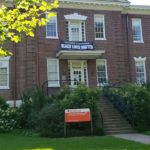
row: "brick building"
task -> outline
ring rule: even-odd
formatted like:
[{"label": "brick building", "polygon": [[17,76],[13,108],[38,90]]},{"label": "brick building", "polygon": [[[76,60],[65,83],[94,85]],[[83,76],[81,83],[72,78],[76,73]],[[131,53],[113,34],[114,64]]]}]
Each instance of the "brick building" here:
[{"label": "brick building", "polygon": [[53,92],[59,89],[62,85],[66,84],[72,87],[76,87],[81,82],[86,84],[91,87],[94,87],[102,85],[108,82],[115,83],[124,80],[131,82],[136,82],[140,83],[147,82],[150,78],[150,52],[150,6],[131,6],[128,0],[61,0],[59,2],[60,7],[54,11],[58,14],[56,17],[51,18],[46,27],[38,28],[35,31],[35,38],[24,37],[23,41],[18,44],[11,43],[6,46],[13,50],[14,56],[12,57],[0,58],[0,95],[5,97],[8,100],[19,100],[22,92],[35,86],[42,86],[48,88],[48,92]]}]

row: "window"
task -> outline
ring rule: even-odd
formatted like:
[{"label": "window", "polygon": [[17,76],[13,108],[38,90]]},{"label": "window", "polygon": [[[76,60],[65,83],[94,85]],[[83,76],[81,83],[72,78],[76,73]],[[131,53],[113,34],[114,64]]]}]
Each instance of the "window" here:
[{"label": "window", "polygon": [[49,21],[46,26],[46,37],[49,38],[58,38],[57,25],[57,16],[53,16],[55,17],[51,17]]},{"label": "window", "polygon": [[98,40],[105,40],[106,39],[105,34],[105,26],[104,19],[104,15],[94,15],[94,21],[95,35],[95,39]]},{"label": "window", "polygon": [[[69,21],[68,24],[69,28],[65,28],[67,29],[66,30],[67,34],[69,33],[69,37],[69,41],[85,41],[85,22],[83,21],[84,22],[80,21]],[[68,33],[68,29],[69,29],[69,31]]]},{"label": "window", "polygon": [[9,89],[9,58],[11,57],[0,57],[0,89]]},{"label": "window", "polygon": [[48,78],[48,87],[59,87],[60,86],[59,79],[59,63],[58,59],[48,59],[47,62]]},{"label": "window", "polygon": [[145,62],[146,58],[140,58],[142,57],[138,58],[134,58],[135,60],[135,65],[136,69],[135,67],[136,71],[136,82],[139,83],[145,83],[146,81],[146,73]]},{"label": "window", "polygon": [[133,37],[133,41],[136,42],[143,42],[142,28],[142,26],[141,19],[132,19],[132,27]]},{"label": "window", "polygon": [[98,59],[100,60],[96,60],[97,72],[97,78],[98,86],[101,86],[107,83],[108,79],[107,72],[107,64],[106,60],[102,59]]}]

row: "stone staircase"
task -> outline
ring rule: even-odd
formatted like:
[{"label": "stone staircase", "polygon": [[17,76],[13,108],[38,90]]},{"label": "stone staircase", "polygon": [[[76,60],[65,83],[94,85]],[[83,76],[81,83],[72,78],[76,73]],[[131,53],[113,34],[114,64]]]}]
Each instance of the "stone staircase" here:
[{"label": "stone staircase", "polygon": [[110,101],[103,97],[102,97],[99,103],[101,111],[103,117],[104,129],[105,134],[114,134],[129,133],[133,133],[133,130],[131,126],[121,114],[115,109],[113,105]]}]

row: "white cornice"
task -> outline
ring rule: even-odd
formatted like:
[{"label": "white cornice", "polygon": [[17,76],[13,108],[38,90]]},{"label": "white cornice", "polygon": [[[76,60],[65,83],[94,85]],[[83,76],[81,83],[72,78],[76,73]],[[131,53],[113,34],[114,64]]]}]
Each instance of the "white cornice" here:
[{"label": "white cornice", "polygon": [[85,21],[87,18],[87,16],[84,16],[77,13],[72,14],[66,15],[64,16],[66,20],[80,20]]},{"label": "white cornice", "polygon": [[129,9],[133,9],[146,10],[150,10],[150,6],[138,5],[130,5]]},{"label": "white cornice", "polygon": [[134,57],[134,59],[136,62],[141,61],[139,62],[143,61],[146,61],[146,57],[142,57],[140,56],[138,57]]},{"label": "white cornice", "polygon": [[119,2],[113,1],[115,2],[111,1],[109,1],[101,0],[103,1],[99,0],[59,0],[60,4],[61,2],[64,3],[73,3],[88,4],[93,4],[102,5],[106,5],[121,6],[128,6],[131,4],[129,2],[125,2],[117,1]]}]

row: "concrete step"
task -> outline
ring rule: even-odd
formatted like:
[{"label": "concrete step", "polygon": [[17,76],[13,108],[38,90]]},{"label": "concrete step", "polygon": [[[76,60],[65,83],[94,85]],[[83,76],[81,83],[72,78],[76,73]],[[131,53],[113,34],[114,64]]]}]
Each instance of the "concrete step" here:
[{"label": "concrete step", "polygon": [[131,126],[130,125],[126,123],[127,124],[104,124],[104,127],[108,128],[106,127],[110,128],[114,128],[127,127],[131,128]]},{"label": "concrete step", "polygon": [[111,125],[109,126],[114,125],[124,125],[122,126],[126,125],[130,125],[129,126],[131,125],[126,121],[120,121],[116,122],[106,121],[102,124],[105,125]]},{"label": "concrete step", "polygon": [[134,133],[134,131],[132,130],[123,130],[121,131],[105,131],[104,130],[105,134],[109,135],[116,134],[123,134],[130,133]]},{"label": "concrete step", "polygon": [[112,127],[108,126],[110,127],[104,126],[106,131],[110,131],[114,130],[112,131],[117,130],[132,130],[132,128],[131,127],[121,126],[123,127],[119,126],[121,127],[110,126]]},{"label": "concrete step", "polygon": [[106,99],[102,99],[102,97],[100,103],[99,101],[99,105],[103,118],[103,120],[104,130],[106,134],[114,134],[125,133],[129,133],[133,132],[131,125],[127,122],[125,118],[121,115],[119,111],[117,110],[116,109],[111,102]]}]

